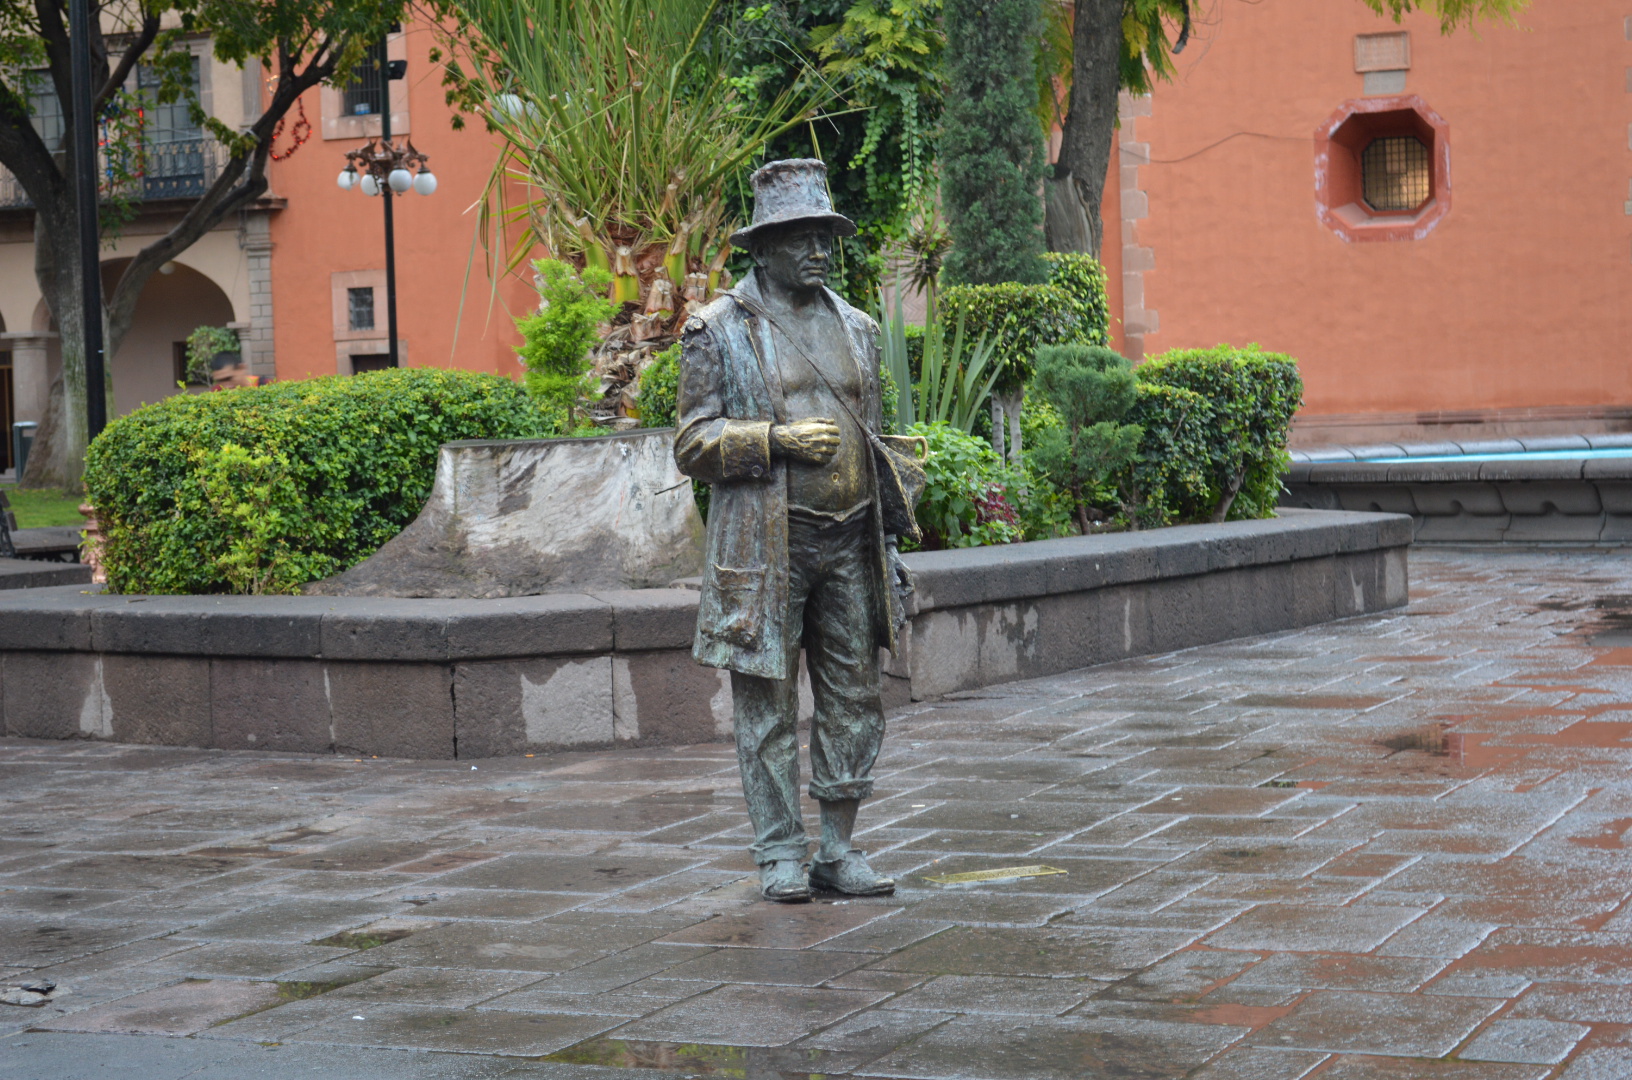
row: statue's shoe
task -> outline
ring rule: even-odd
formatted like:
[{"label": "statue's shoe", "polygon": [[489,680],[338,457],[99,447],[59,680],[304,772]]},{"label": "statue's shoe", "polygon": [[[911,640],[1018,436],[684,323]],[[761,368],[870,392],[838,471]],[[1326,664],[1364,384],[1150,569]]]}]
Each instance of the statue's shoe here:
[{"label": "statue's shoe", "polygon": [[760,866],[760,881],[762,896],[769,900],[788,903],[808,902],[811,898],[810,886],[799,860],[777,860]]},{"label": "statue's shoe", "polygon": [[895,891],[896,881],[873,870],[867,862],[863,851],[852,849],[836,862],[812,862],[808,883],[813,887],[855,896],[889,895]]}]

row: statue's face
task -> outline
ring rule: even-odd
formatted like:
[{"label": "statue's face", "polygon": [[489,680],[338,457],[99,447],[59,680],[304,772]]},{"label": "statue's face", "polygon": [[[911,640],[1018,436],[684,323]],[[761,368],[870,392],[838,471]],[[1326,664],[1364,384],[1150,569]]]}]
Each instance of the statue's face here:
[{"label": "statue's face", "polygon": [[826,283],[833,246],[833,233],[829,224],[817,223],[795,224],[776,230],[763,238],[755,247],[755,259],[764,274],[781,287],[795,291],[803,291],[819,288]]}]

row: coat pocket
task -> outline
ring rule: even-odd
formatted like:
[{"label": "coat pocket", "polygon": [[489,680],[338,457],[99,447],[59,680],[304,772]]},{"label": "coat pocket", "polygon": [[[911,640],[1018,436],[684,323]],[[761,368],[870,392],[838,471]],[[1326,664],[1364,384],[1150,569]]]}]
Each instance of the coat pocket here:
[{"label": "coat pocket", "polygon": [[762,592],[765,586],[766,572],[764,567],[729,568],[716,564],[712,567],[715,590],[714,607],[710,636],[739,647],[756,648],[762,635],[763,612]]}]

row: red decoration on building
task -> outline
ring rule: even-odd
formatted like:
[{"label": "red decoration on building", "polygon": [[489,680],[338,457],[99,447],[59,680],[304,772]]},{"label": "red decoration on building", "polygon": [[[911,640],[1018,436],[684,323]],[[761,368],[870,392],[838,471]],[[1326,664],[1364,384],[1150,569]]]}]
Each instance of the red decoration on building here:
[{"label": "red decoration on building", "polygon": [[287,160],[311,137],[312,126],[307,119],[304,108],[304,97],[297,98],[298,116],[291,129],[293,144],[285,151],[280,153],[275,146],[277,140],[282,134],[286,117],[280,119],[274,129],[271,140],[273,147],[269,155],[273,161]]}]

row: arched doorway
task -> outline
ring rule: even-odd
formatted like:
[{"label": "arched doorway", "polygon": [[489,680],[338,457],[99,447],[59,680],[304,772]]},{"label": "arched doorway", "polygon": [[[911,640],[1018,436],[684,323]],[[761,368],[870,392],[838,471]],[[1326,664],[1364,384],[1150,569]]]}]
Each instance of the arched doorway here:
[{"label": "arched doorway", "polygon": [[[132,323],[112,361],[114,408],[119,415],[178,392],[185,338],[201,325],[226,326],[235,319],[231,303],[224,291],[206,276],[182,264],[172,262],[173,272],[153,274],[142,290]],[[102,264],[104,290],[110,293],[129,260],[115,260]]]}]

